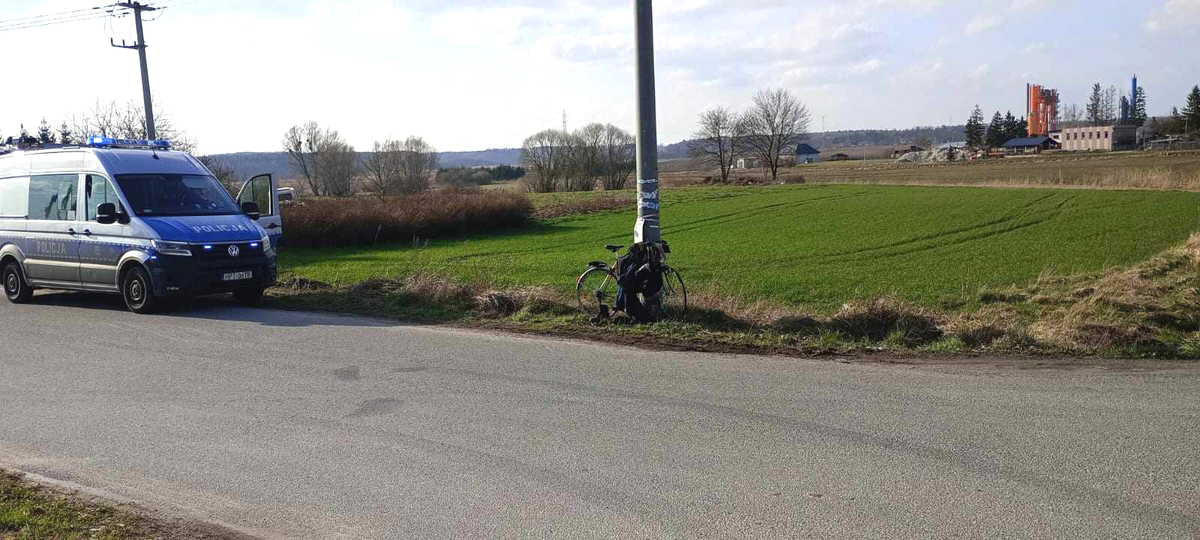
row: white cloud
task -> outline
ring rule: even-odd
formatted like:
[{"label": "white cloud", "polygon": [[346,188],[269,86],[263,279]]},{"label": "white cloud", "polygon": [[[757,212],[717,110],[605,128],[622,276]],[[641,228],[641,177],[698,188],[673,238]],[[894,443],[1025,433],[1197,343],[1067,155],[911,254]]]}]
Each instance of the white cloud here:
[{"label": "white cloud", "polygon": [[978,66],[970,73],[969,77],[973,79],[979,79],[987,75],[991,70],[991,66],[989,62],[984,62]]},{"label": "white cloud", "polygon": [[994,15],[979,15],[968,22],[964,29],[964,34],[971,36],[978,35],[995,28],[1001,24],[1001,19]]},{"label": "white cloud", "polygon": [[1200,26],[1200,0],[1167,0],[1161,7],[1151,12],[1144,25],[1144,29],[1151,34],[1167,31],[1181,30],[1195,32]]}]

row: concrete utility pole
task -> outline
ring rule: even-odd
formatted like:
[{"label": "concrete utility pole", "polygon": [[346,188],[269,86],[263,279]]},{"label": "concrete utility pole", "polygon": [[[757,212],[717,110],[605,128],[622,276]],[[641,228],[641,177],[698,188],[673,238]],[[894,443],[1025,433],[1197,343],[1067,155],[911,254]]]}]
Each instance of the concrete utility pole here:
[{"label": "concrete utility pole", "polygon": [[653,22],[651,0],[634,0],[636,32],[636,61],[638,110],[636,147],[637,163],[638,215],[634,230],[634,241],[639,242],[660,243],[659,200],[659,182],[656,127],[655,81],[653,43]]},{"label": "concrete utility pole", "polygon": [[137,49],[139,53],[141,76],[146,122],[147,138],[151,140],[156,139],[156,135],[149,82],[145,42],[143,32],[142,11],[154,11],[158,9],[135,1],[118,3],[115,5],[134,10],[135,23],[137,36],[137,43],[133,45],[125,45],[123,40],[122,45],[117,45],[110,40],[113,47],[129,49]]}]

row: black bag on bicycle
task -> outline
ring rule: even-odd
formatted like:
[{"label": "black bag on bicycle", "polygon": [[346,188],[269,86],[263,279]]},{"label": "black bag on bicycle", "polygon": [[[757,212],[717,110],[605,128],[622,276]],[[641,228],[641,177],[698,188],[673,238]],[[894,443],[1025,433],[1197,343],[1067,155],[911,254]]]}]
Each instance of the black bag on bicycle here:
[{"label": "black bag on bicycle", "polygon": [[662,258],[657,247],[652,244],[641,243],[632,245],[624,256],[618,258],[617,271],[617,280],[618,288],[615,309],[624,312],[635,321],[640,323],[651,322],[657,310],[663,286],[662,273]]}]

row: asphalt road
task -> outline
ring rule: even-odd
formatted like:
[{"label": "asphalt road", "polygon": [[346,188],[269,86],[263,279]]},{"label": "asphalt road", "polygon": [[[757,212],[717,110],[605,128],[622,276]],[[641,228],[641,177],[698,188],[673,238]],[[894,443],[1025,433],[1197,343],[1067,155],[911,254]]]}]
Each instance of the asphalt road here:
[{"label": "asphalt road", "polygon": [[223,523],[268,538],[1200,538],[1200,367],[1017,369],[999,364],[959,368],[639,351],[627,348],[393,324],[367,319],[246,309],[210,300],[194,310],[147,317],[126,313],[117,299],[92,295],[41,295],[33,306],[0,305],[0,464],[176,513]]}]

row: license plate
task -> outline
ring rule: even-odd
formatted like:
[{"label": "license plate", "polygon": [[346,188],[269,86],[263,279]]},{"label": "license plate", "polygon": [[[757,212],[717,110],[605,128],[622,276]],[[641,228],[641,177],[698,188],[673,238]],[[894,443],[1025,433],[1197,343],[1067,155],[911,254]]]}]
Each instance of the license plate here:
[{"label": "license plate", "polygon": [[223,276],[223,281],[234,281],[250,279],[254,276],[251,270],[243,272],[225,273]]}]

